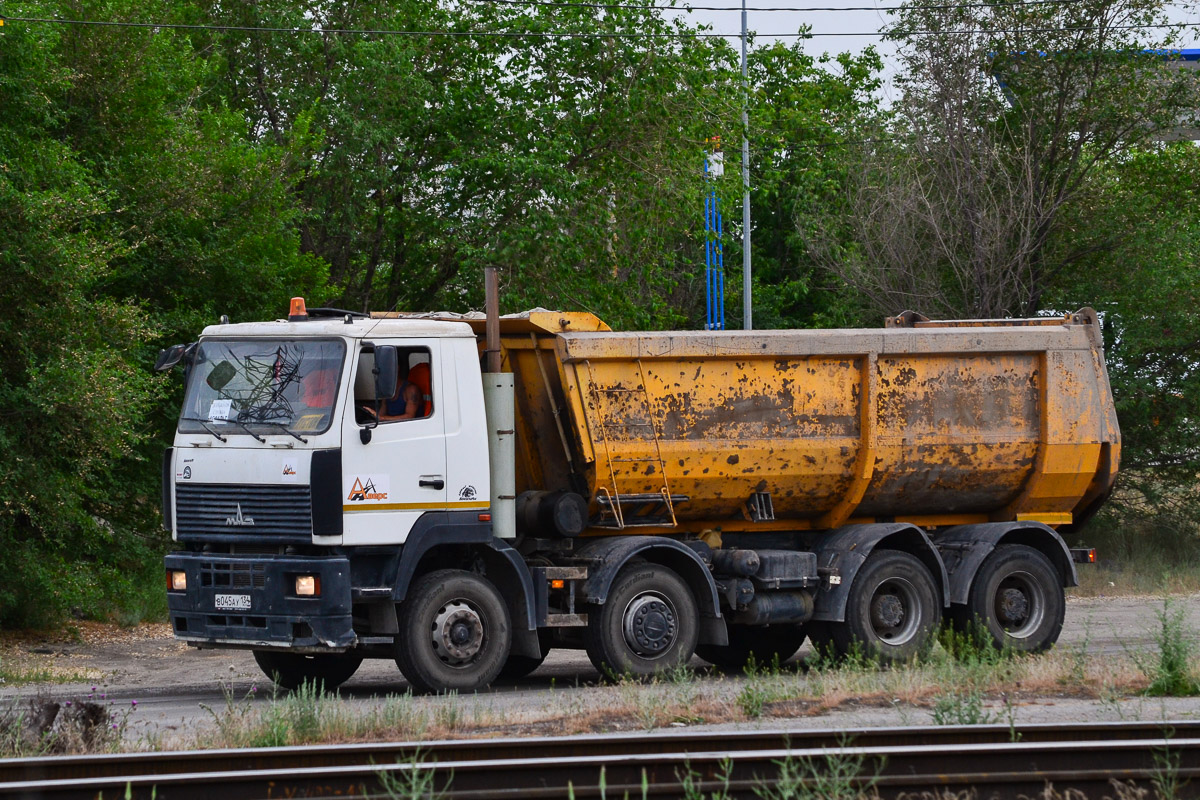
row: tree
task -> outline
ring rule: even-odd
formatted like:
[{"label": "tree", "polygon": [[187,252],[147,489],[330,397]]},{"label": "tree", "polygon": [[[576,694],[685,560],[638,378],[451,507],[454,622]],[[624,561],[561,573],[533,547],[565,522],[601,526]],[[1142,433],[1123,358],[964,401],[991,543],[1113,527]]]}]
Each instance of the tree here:
[{"label": "tree", "polygon": [[689,29],[645,8],[533,7],[493,4],[451,6],[412,2],[341,5],[271,2],[228,9],[214,3],[206,19],[243,25],[322,26],[343,29],[450,31],[458,36],[327,34],[271,39],[230,32],[215,42],[228,61],[219,89],[248,116],[250,133],[264,141],[286,141],[298,120],[307,120],[318,143],[297,190],[306,213],[299,225],[305,250],[328,261],[337,302],[356,309],[426,309],[479,304],[482,266],[504,268],[505,306],[549,305],[600,308],[618,324],[677,324],[686,318],[686,275],[696,247],[696,220],[683,210],[701,207],[701,141],[731,119],[719,90],[732,71],[729,46],[688,36]]},{"label": "tree", "polygon": [[[887,116],[877,107],[882,63],[873,48],[856,57],[849,54],[813,56],[805,52],[806,40],[799,40],[789,48],[779,43],[754,49],[747,58],[752,89],[749,121],[753,176],[751,212],[753,223],[755,328],[828,327],[857,322],[859,304],[838,279],[811,257],[810,242],[827,232],[843,239],[850,211],[844,190],[862,140],[879,135]],[[731,262],[737,263],[739,246],[731,251]]]},{"label": "tree", "polygon": [[[0,297],[7,308],[0,333],[0,560],[8,580],[0,590],[0,625],[46,624],[69,612],[100,617],[123,607],[133,615],[162,607],[158,561],[167,539],[158,528],[159,458],[178,405],[176,388],[150,375],[156,346],[194,333],[222,311],[258,318],[283,310],[289,291],[321,286],[322,264],[299,250],[289,177],[294,151],[247,141],[239,114],[197,101],[211,67],[184,36],[170,30],[20,24],[0,30],[0,272]],[[27,16],[169,21],[189,9],[159,2],[113,0],[62,7],[56,3],[26,4]]]},{"label": "tree", "polygon": [[[1094,303],[1102,315],[1108,368],[1116,399],[1122,435],[1122,490],[1117,497],[1122,507],[1136,515],[1164,512],[1176,517],[1200,518],[1195,493],[1195,479],[1200,470],[1200,310],[1200,285],[1196,280],[1196,264],[1200,262],[1200,212],[1192,201],[1190,189],[1200,168],[1200,148],[1189,142],[1140,150],[1098,170],[1089,202],[1073,208],[1066,221],[1061,248],[1091,251],[1047,299],[1063,309]],[[1093,246],[1109,238],[1111,230],[1126,231],[1123,248]]]},{"label": "tree", "polygon": [[1036,314],[1060,279],[1098,247],[1117,247],[1130,232],[1113,230],[1105,242],[1076,240],[1074,249],[1056,246],[1066,210],[1087,198],[1096,170],[1166,133],[1195,112],[1200,95],[1193,71],[1170,69],[1168,48],[1177,37],[1166,24],[1160,0],[1082,0],[1070,3],[940,7],[911,3],[902,8],[889,35],[900,44],[902,98],[896,108],[895,143],[869,150],[848,190],[855,223],[851,247],[827,235],[816,253],[883,313],[914,306],[939,315],[987,317]]}]

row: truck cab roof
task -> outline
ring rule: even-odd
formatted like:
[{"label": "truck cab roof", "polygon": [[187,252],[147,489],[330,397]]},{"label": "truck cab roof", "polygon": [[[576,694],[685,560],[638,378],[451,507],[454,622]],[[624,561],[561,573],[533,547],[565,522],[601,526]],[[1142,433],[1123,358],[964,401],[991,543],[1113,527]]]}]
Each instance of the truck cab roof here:
[{"label": "truck cab roof", "polygon": [[347,318],[318,318],[296,322],[284,320],[208,325],[201,334],[205,337],[257,337],[272,338],[347,337],[358,339],[374,337],[387,338],[474,338],[475,334],[470,325],[464,322],[406,318],[392,319],[374,319],[354,316]]}]

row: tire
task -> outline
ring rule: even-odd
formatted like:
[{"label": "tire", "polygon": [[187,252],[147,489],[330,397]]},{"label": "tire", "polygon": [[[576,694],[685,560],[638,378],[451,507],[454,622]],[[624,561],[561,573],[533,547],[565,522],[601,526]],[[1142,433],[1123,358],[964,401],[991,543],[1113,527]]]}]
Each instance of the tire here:
[{"label": "tire", "polygon": [[876,550],[869,555],[856,575],[850,588],[844,623],[831,623],[830,630],[834,652],[843,657],[854,652],[856,643],[864,657],[889,665],[907,662],[928,652],[934,642],[934,634],[941,620],[942,605],[936,584],[928,568],[916,557],[906,552],[890,550]]},{"label": "tire", "polygon": [[687,584],[673,571],[655,564],[636,563],[625,566],[617,576],[609,591],[606,604],[589,608],[588,624],[583,633],[585,648],[592,663],[608,680],[628,675],[638,678],[647,677],[688,662],[695,651],[699,632],[699,617],[696,603]]},{"label": "tire", "polygon": [[406,599],[398,608],[400,631],[396,638],[395,661],[416,692],[427,693],[446,691],[473,691],[486,687],[498,676],[508,658],[511,645],[511,627],[506,606],[501,596],[492,584],[477,574],[460,570],[440,570],[422,576],[411,586]]},{"label": "tire", "polygon": [[732,624],[728,625],[729,645],[698,645],[695,653],[705,660],[721,668],[736,670],[744,669],[752,656],[758,666],[769,666],[778,659],[779,664],[786,662],[799,650],[807,635],[803,625],[786,624],[763,626],[751,626]]},{"label": "tire", "polygon": [[254,658],[263,672],[281,688],[289,690],[297,689],[305,683],[313,683],[326,691],[332,691],[354,675],[361,664],[362,657],[344,654],[316,654],[312,655],[274,651],[253,651]]},{"label": "tire", "polygon": [[1035,653],[1047,650],[1056,642],[1063,626],[1065,614],[1065,600],[1061,577],[1049,558],[1040,551],[1026,545],[1000,545],[987,557],[974,577],[966,605],[952,606],[952,618],[956,628],[965,632],[972,632],[972,623],[976,621],[983,639],[998,649],[1007,649],[1024,653]]}]

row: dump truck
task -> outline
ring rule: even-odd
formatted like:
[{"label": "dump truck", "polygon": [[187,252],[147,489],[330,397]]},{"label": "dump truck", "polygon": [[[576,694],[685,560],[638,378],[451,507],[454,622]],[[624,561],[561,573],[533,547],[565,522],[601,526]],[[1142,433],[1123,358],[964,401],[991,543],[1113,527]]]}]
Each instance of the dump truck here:
[{"label": "dump truck", "polygon": [[592,314],[538,310],[517,315],[378,314],[312,309],[296,299],[287,320],[209,325],[196,342],[163,350],[157,368],[183,363],[187,385],[175,439],[163,458],[163,519],[179,548],[164,559],[173,635],[195,647],[251,649],[262,670],[286,688],[317,680],[331,688],[350,678],[364,658],[391,658],[416,691],[472,690],[532,672],[553,648],[584,649],[602,674],[647,676],[698,656],[724,668],[791,657],[806,639],[838,655],[857,649],[883,663],[906,661],[929,649],[940,623],[981,630],[995,646],[1037,652],[1053,646],[1064,622],[1064,588],[1077,584],[1076,562],[1094,559],[1094,551],[1069,548],[1062,535],[1084,523],[1109,496],[1118,467],[1120,440],[1095,311],[1031,319],[931,321],[909,311],[878,329],[839,330],[614,332]]}]

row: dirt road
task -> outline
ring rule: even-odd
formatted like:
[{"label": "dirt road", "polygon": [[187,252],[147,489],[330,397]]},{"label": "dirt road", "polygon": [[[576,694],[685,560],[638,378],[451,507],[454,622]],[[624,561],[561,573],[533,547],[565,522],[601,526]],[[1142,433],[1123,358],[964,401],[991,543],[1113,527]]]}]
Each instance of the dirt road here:
[{"label": "dirt road", "polygon": [[[10,638],[0,642],[0,662],[7,672],[44,670],[73,678],[68,682],[51,682],[0,688],[0,702],[43,694],[61,697],[96,695],[125,707],[137,700],[137,724],[132,730],[180,731],[211,716],[201,705],[220,709],[228,693],[241,699],[257,687],[257,702],[264,702],[271,684],[260,673],[250,654],[242,651],[199,651],[172,640],[167,625],[149,625],[130,630],[84,624],[73,638],[33,641]],[[1161,598],[1071,598],[1059,648],[1082,649],[1094,656],[1124,657],[1153,651],[1160,627]],[[560,700],[565,692],[587,693],[599,677],[581,651],[554,651],[538,671],[518,683],[497,686],[483,696],[492,713],[541,707],[552,694]],[[340,692],[350,703],[371,703],[407,691],[407,684],[392,661],[368,661]],[[1090,718],[1123,713],[1118,706],[1100,710],[1095,702],[1058,697],[1034,703],[1022,714],[1025,721]],[[813,724],[846,725],[909,724],[914,717],[901,709],[849,707]],[[1192,640],[1200,644],[1200,595],[1173,598],[1172,603],[1183,609]],[[1200,715],[1200,701],[1192,699],[1155,706],[1147,713],[1144,700],[1138,713],[1161,716]],[[709,672],[698,658],[693,664],[706,676]],[[729,676],[712,675],[701,680],[730,680]],[[807,654],[807,645],[797,657]]]}]

